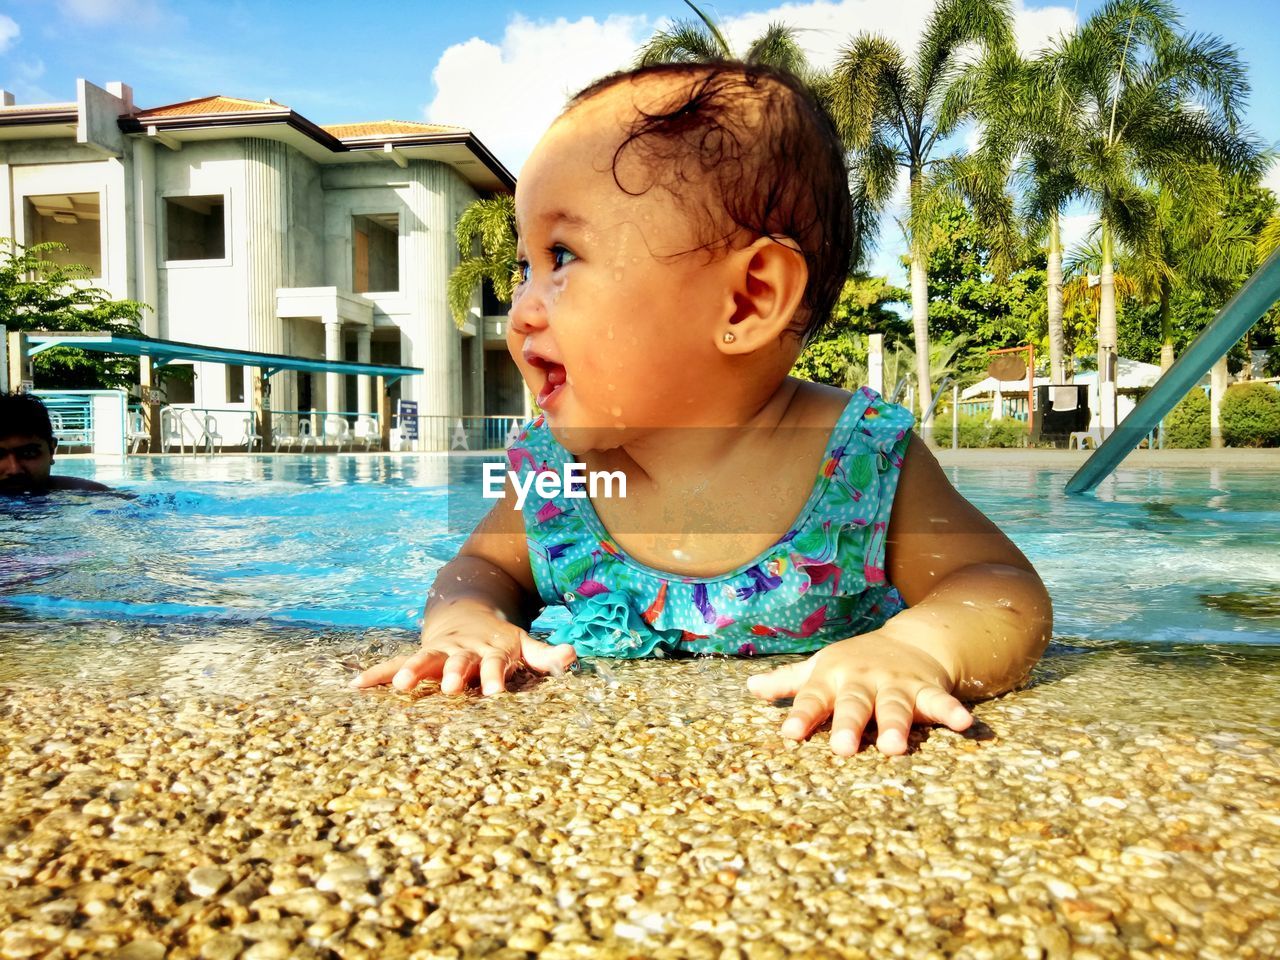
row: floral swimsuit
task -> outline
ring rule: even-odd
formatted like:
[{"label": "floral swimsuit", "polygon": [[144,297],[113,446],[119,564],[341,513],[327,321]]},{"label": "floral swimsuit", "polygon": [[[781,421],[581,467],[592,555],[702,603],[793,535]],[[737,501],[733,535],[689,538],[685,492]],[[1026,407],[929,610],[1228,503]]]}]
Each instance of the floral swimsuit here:
[{"label": "floral swimsuit", "polygon": [[[554,631],[547,642],[572,644],[580,656],[639,657],[676,653],[757,655],[814,651],[829,643],[878,628],[906,605],[885,575],[885,542],[890,513],[913,418],[909,411],[864,388],[854,393],[833,429],[811,495],[790,530],[762,555],[733,571],[714,577],[683,576],[651,568],[625,554],[602,524],[588,497],[540,496],[532,483],[523,510],[532,569],[541,598],[547,605],[567,605],[572,620]],[[542,415],[526,425],[507,451],[510,467],[525,484],[527,472],[556,471],[576,459],[555,440]]]}]

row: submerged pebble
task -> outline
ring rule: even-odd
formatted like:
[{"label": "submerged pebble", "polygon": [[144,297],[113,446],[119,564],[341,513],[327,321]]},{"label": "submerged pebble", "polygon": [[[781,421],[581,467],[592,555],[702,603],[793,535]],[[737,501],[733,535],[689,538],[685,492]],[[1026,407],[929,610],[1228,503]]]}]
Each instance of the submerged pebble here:
[{"label": "submerged pebble", "polygon": [[835,956],[1108,957],[1126,955],[1252,957],[1280,956],[1279,801],[1280,661],[1273,652],[1177,658],[1125,649],[1059,652],[1044,660],[1026,689],[975,706],[971,731],[915,730],[905,757],[832,756],[826,727],[799,745],[777,735],[785,710],[751,698],[744,684],[760,663],[733,659],[589,663],[556,678],[523,678],[501,699],[347,691],[310,673],[284,671],[277,687],[174,696],[119,681],[95,687],[44,675],[9,683],[0,702],[0,741],[8,748],[0,784],[0,956],[261,958],[371,955],[739,957]]}]

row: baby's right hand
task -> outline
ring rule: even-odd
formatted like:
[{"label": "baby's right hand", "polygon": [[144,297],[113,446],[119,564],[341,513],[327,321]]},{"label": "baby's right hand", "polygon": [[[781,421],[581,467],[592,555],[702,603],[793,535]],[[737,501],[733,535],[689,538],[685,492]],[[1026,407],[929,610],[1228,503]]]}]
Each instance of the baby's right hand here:
[{"label": "baby's right hand", "polygon": [[534,639],[525,631],[488,610],[459,606],[445,609],[435,616],[429,615],[424,623],[421,649],[413,655],[397,657],[371,667],[352,680],[350,686],[360,689],[389,683],[398,690],[410,691],[425,679],[438,680],[443,694],[461,693],[478,679],[484,696],[506,690],[506,680],[522,663],[540,673],[562,674],[578,657],[570,645],[550,645]]}]

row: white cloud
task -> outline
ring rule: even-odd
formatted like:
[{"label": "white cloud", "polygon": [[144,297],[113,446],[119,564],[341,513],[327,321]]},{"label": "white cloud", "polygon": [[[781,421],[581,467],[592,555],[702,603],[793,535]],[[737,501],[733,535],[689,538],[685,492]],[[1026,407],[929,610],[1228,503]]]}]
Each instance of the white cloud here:
[{"label": "white cloud", "polygon": [[1269,171],[1264,177],[1261,184],[1280,197],[1280,158],[1272,162],[1273,163]]},{"label": "white cloud", "polygon": [[21,33],[19,25],[11,18],[6,15],[0,14],[0,53],[5,53]]},{"label": "white cloud", "polygon": [[[509,21],[498,44],[477,36],[447,48],[432,73],[437,92],[425,113],[430,121],[463,125],[471,129],[516,173],[537,139],[562,108],[568,96],[595,79],[631,63],[640,44],[666,21],[650,21],[643,17],[612,15],[601,21],[588,17],[577,20],[532,20],[518,14]],[[828,67],[851,36],[866,31],[882,33],[912,53],[936,0],[903,0],[890,4],[877,0],[818,1],[810,3],[787,3],[759,12],[729,18],[721,23],[732,46],[741,52],[774,21],[794,27],[814,65]],[[1067,5],[1027,9],[1023,0],[1014,3],[1015,30],[1019,46],[1028,52],[1043,46],[1053,36],[1075,24],[1073,11]],[[65,4],[105,7],[117,0],[61,0]]]},{"label": "white cloud", "polygon": [[[516,174],[539,137],[561,110],[568,96],[593,80],[631,63],[640,44],[669,21],[614,15],[601,21],[588,17],[577,20],[531,20],[517,14],[508,23],[499,43],[475,36],[444,51],[432,74],[438,92],[425,111],[430,121],[468,126]],[[809,3],[784,3],[766,10],[728,18],[720,23],[731,45],[740,53],[773,22],[785,23],[797,30],[799,40],[815,67],[829,67],[852,36],[862,32],[882,33],[913,55],[936,0],[839,0],[816,0]],[[1025,0],[1014,0],[1015,36],[1024,54],[1043,48],[1058,34],[1072,30],[1076,21],[1072,6],[1060,5],[1029,9]],[[896,262],[904,249],[899,221],[906,208],[905,170],[897,192],[881,224],[878,253],[871,267],[894,276],[902,273]],[[109,0],[62,0],[77,3],[105,3]],[[968,139],[976,138],[976,130],[970,129]]]},{"label": "white cloud", "polygon": [[167,17],[161,0],[58,0],[58,6],[64,17],[82,23],[97,25],[111,22],[134,26],[142,25],[155,26]]},{"label": "white cloud", "polygon": [[639,45],[652,32],[645,18],[612,15],[602,22],[588,16],[578,20],[532,21],[518,15],[509,22],[499,46],[476,37],[447,48],[432,73],[438,93],[425,112],[430,121],[463,125],[472,130],[515,173],[536,141],[563,108],[568,97],[592,81],[631,63]]}]

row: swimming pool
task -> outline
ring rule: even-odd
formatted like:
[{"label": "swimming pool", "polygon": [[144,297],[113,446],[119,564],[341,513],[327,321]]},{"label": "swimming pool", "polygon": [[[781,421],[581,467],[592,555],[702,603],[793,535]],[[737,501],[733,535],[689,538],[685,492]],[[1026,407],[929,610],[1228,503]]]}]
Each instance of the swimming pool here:
[{"label": "swimming pool", "polygon": [[[380,955],[487,956],[510,944],[524,956],[1070,956],[1156,955],[1277,956],[1275,883],[1280,687],[1275,539],[1280,520],[1269,473],[1124,469],[1090,500],[1063,497],[1064,469],[948,467],[963,492],[994,514],[1039,567],[1057,602],[1057,639],[1024,688],[974,706],[977,723],[964,733],[916,727],[907,756],[833,757],[825,729],[801,745],[777,736],[784,708],[748,696],[746,677],[775,664],[733,659],[599,663],[560,678],[518,677],[511,693],[490,697],[347,690],[348,675],[413,640],[428,581],[460,542],[444,457],[137,459],[122,466],[58,465],[132,491],[136,500],[70,497],[0,506],[0,948],[8,955],[171,956]],[[462,462],[478,484],[480,460]]]},{"label": "swimming pool", "polygon": [[[439,567],[453,556],[474,517],[487,506],[480,496],[481,465],[492,457],[286,456],[134,459],[114,466],[69,460],[59,466],[136,495],[136,499],[73,496],[0,505],[0,618],[29,636],[83,636],[97,630],[123,635],[142,625],[197,628],[206,635],[234,629],[281,637],[289,630],[399,634],[416,630],[427,588]],[[1041,571],[1055,602],[1055,636],[1069,641],[1269,644],[1280,634],[1280,499],[1270,472],[1196,469],[1121,469],[1093,497],[1067,498],[1062,492],[1066,471],[1024,467],[947,467],[956,487],[999,523]],[[565,614],[555,608],[537,624],[550,628]]]}]

